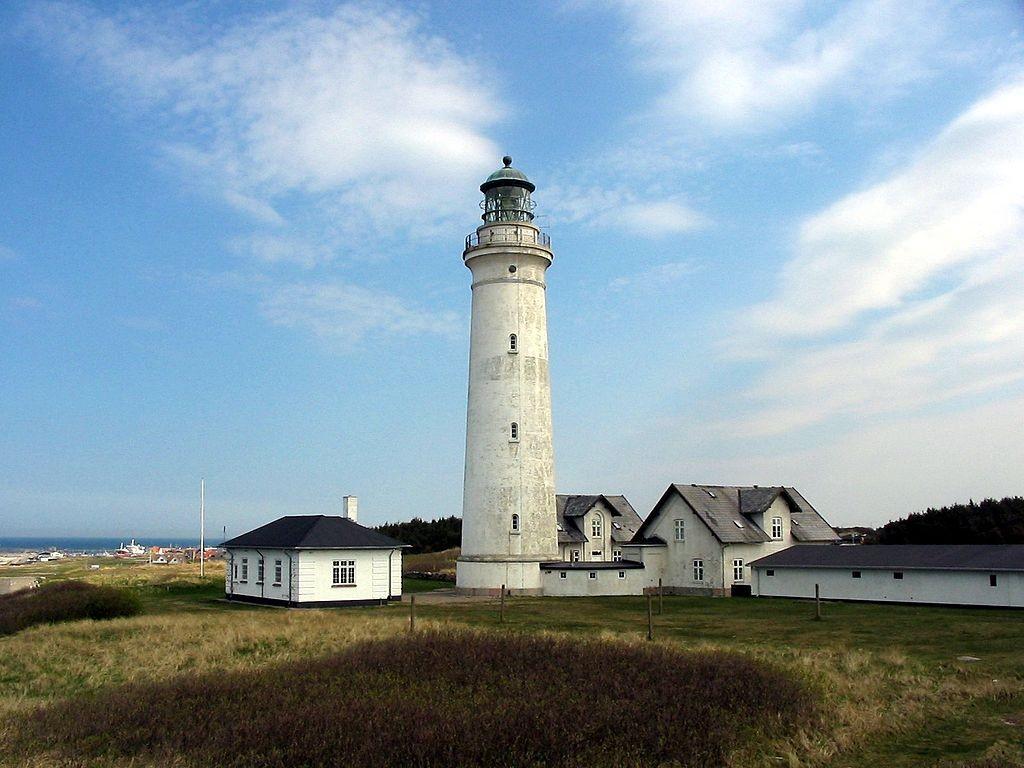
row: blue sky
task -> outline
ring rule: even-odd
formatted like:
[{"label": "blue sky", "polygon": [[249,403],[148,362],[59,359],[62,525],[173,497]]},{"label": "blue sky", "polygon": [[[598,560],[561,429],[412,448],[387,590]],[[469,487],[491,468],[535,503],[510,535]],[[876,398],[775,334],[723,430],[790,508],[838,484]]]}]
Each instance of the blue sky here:
[{"label": "blue sky", "polygon": [[561,3],[8,3],[0,11],[0,528],[4,535],[183,535],[193,530],[200,476],[207,477],[209,529],[236,532],[280,514],[338,513],[342,494],[357,493],[367,522],[461,513],[470,275],[460,261],[463,237],[478,224],[478,185],[508,152],[537,185],[537,211],[556,248],[548,291],[557,481],[560,492],[624,492],[644,515],[669,482],[794,484],[835,524],[875,524],[931,505],[1024,492],[1024,12],[1017,2],[651,2],[583,0]]}]

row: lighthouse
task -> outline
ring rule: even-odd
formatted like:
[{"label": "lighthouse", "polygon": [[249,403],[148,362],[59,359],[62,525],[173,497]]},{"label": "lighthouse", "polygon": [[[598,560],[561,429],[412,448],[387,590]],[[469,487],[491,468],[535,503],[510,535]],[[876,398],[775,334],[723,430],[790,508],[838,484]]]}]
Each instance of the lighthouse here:
[{"label": "lighthouse", "polygon": [[533,183],[504,156],[502,168],[491,174],[481,186],[483,222],[466,240],[463,258],[472,275],[472,301],[462,539],[462,549],[457,564],[457,590],[466,593],[496,594],[504,584],[514,594],[541,594],[542,588],[540,563],[558,558],[546,306],[546,272],[553,259],[549,237],[534,224]]}]

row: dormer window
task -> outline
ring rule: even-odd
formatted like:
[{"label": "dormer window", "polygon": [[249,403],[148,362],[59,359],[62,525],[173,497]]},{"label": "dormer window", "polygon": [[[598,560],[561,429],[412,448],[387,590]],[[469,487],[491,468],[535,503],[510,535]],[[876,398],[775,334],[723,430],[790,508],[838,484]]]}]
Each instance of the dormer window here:
[{"label": "dormer window", "polygon": [[520,516],[517,514],[513,514],[511,517],[511,532],[515,533],[519,533],[520,529]]},{"label": "dormer window", "polygon": [[598,514],[593,517],[591,522],[592,538],[600,538],[602,535],[602,517]]},{"label": "dormer window", "polygon": [[517,334],[512,333],[509,337],[509,346],[508,351],[510,354],[514,354],[518,352],[518,341]]},{"label": "dormer window", "polygon": [[519,426],[517,422],[512,422],[510,426],[510,436],[509,438],[510,442],[519,442]]},{"label": "dormer window", "polygon": [[783,522],[782,517],[773,517],[771,521],[771,538],[774,540],[779,540],[783,538]]}]

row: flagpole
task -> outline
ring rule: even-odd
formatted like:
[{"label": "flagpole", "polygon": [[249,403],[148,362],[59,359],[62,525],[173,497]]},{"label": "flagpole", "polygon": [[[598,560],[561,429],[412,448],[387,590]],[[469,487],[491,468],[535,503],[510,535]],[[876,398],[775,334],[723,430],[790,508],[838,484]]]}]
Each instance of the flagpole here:
[{"label": "flagpole", "polygon": [[200,575],[202,578],[205,574],[205,479],[201,479],[200,521]]}]

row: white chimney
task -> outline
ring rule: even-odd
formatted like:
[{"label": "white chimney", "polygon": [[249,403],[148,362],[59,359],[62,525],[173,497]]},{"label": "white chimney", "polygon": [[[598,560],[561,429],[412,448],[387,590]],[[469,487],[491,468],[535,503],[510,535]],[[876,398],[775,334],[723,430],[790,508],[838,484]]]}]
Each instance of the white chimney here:
[{"label": "white chimney", "polygon": [[358,501],[357,496],[351,495],[347,495],[343,497],[343,509],[342,516],[354,522],[357,522],[357,513]]}]

